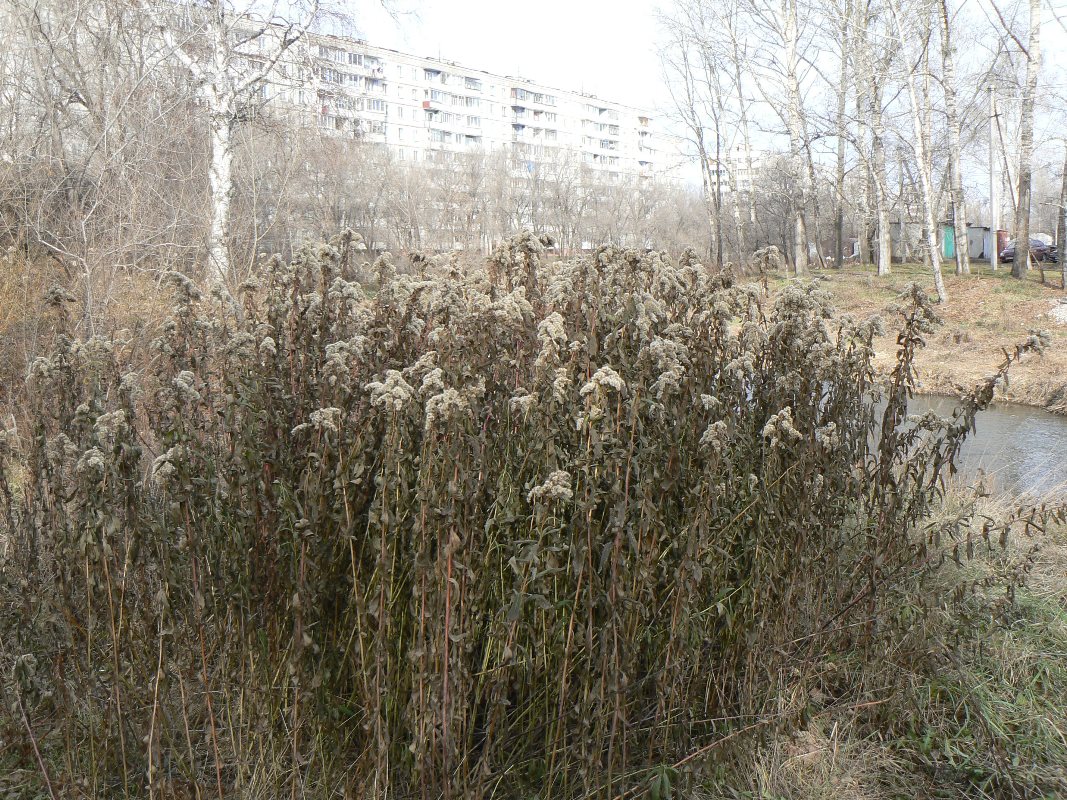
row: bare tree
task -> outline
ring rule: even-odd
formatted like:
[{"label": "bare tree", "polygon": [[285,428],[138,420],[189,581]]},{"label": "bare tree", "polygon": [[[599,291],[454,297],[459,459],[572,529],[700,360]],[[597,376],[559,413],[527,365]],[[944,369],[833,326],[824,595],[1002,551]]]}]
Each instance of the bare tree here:
[{"label": "bare tree", "polygon": [[[924,113],[924,103],[920,100],[917,71],[922,60],[921,56],[903,71],[910,101],[914,136],[912,147],[916,157],[924,219],[927,255],[934,279],[936,292],[941,303],[947,302],[948,298],[941,270],[941,258],[938,243],[937,219],[933,188],[932,171],[928,153],[928,125]],[[906,34],[901,21],[901,11],[898,7],[899,0],[888,0],[888,6],[901,52],[908,53],[908,39],[915,39]],[[930,44],[928,38],[922,45],[924,53]]]},{"label": "bare tree", "polygon": [[839,83],[836,94],[836,164],[834,188],[834,265],[839,268],[844,262],[845,186],[848,137],[847,101],[853,55],[851,51],[854,8],[853,0],[844,0],[843,5],[836,10],[840,15],[840,24],[837,32],[839,45]]},{"label": "bare tree", "polygon": [[[708,135],[705,114],[707,104],[702,94],[700,82],[700,69],[693,59],[700,60],[699,50],[702,43],[694,40],[691,23],[683,18],[667,20],[672,36],[672,46],[664,50],[664,65],[669,75],[673,75],[676,79],[668,82],[675,108],[686,130],[689,142],[694,148],[700,163],[702,186],[714,243],[713,247],[721,261],[721,180],[723,171],[716,156],[709,149]],[[721,140],[716,130],[716,141]]]},{"label": "bare tree", "polygon": [[235,131],[278,62],[304,35],[320,16],[320,0],[305,0],[287,5],[285,18],[279,15],[279,2],[275,0],[265,13],[260,13],[254,3],[240,9],[226,0],[215,0],[172,2],[168,0],[136,0],[138,6],[152,22],[169,51],[187,71],[197,94],[204,106],[209,134],[208,184],[210,208],[210,228],[208,239],[210,280],[224,286],[231,280],[229,251],[234,180]]},{"label": "bare tree", "polygon": [[961,155],[961,126],[957,104],[956,63],[953,19],[948,0],[940,0],[939,5],[941,28],[942,79],[949,138],[949,181],[953,212],[955,242],[956,274],[970,274],[970,264],[967,243],[967,212],[962,180]]},{"label": "bare tree", "polygon": [[[786,85],[786,116],[790,147],[790,159],[793,169],[799,170],[802,153],[808,144],[804,123],[803,101],[799,81],[799,30],[797,0],[782,0],[782,36],[784,44],[784,77]],[[795,205],[793,224],[794,240],[794,268],[798,274],[806,272],[808,264],[808,244],[806,210],[807,195],[802,188]],[[798,186],[803,187],[803,182],[798,181]]]},{"label": "bare tree", "polygon": [[1040,66],[1041,0],[1029,0],[1029,32],[1026,52],[1026,77],[1020,104],[1020,122],[1016,203],[1015,215],[1016,251],[1012,266],[1012,275],[1016,278],[1023,278],[1030,262],[1030,220],[1032,185],[1034,110],[1037,83]]}]

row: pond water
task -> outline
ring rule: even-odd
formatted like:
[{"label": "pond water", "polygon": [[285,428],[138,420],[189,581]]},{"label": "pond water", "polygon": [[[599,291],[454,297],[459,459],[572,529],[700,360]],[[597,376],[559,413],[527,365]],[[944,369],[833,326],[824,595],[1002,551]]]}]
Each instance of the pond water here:
[{"label": "pond water", "polygon": [[[969,438],[962,449],[958,476],[970,481],[982,471],[992,479],[997,489],[1017,494],[1026,493],[1067,497],[1067,418],[1033,407],[1006,403],[995,405],[977,416],[975,433]],[[929,410],[941,416],[950,416],[957,405],[956,398],[923,395],[914,397],[909,403],[909,414],[920,414]]]}]

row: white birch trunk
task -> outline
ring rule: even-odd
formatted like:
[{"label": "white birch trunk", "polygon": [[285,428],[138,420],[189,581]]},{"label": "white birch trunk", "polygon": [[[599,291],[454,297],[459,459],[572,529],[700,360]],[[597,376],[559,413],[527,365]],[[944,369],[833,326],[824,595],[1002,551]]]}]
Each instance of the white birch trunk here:
[{"label": "white birch trunk", "polygon": [[793,219],[794,245],[794,268],[797,275],[806,272],[808,267],[808,247],[805,212],[807,199],[804,184],[807,178],[801,165],[801,150],[804,144],[803,121],[801,107],[802,102],[798,74],[798,37],[797,0],[783,0],[784,30],[786,57],[787,100],[788,105],[787,122],[789,131],[791,172],[797,182]]},{"label": "white birch trunk", "polygon": [[[908,69],[905,74],[912,114],[913,128],[915,139],[912,145],[916,155],[920,186],[920,193],[923,209],[928,257],[939,302],[944,303],[948,300],[941,268],[941,259],[938,243],[936,212],[934,207],[931,169],[927,153],[926,141],[927,133],[923,112],[924,107],[920,99],[914,69]],[[889,8],[902,52],[907,52],[907,41],[902,28],[895,0],[889,0]]]},{"label": "white birch trunk", "polygon": [[834,255],[835,267],[841,268],[844,260],[844,204],[846,161],[846,136],[847,124],[846,119],[851,39],[850,28],[853,22],[852,0],[845,0],[839,32],[841,49],[840,58],[839,83],[837,91],[837,115],[836,126],[837,142],[835,184],[835,248]]},{"label": "white birch trunk", "polygon": [[[733,40],[734,86],[737,91],[737,107],[740,111],[740,134],[745,151],[745,169],[748,175],[749,187],[745,193],[745,197],[748,208],[748,223],[750,227],[755,227],[755,175],[752,171],[752,142],[748,130],[748,103],[745,99],[745,85],[742,81],[742,70],[740,70],[740,57],[736,36]],[[747,256],[751,248],[749,244],[747,234],[741,246]],[[734,185],[734,192],[738,187]]]},{"label": "white birch trunk", "polygon": [[872,138],[872,173],[877,226],[877,274],[882,277],[891,273],[891,246],[889,205],[886,186],[887,182],[886,162],[884,141],[885,133],[883,114],[881,88],[875,84],[870,93]]},{"label": "white birch trunk", "polygon": [[[242,13],[235,12],[218,0],[209,0],[191,16],[202,25],[197,36],[189,36],[181,41],[175,38],[172,22],[174,13],[182,8],[180,3],[164,3],[159,0],[136,0],[139,8],[150,19],[173,56],[188,70],[208,111],[209,142],[208,193],[210,224],[208,235],[208,279],[226,290],[231,268],[229,250],[233,191],[234,135],[240,116],[240,108],[267,79],[272,70],[285,53],[302,38],[319,15],[319,0],[311,0],[303,10],[300,21],[286,24],[279,23],[273,9],[264,21],[251,12],[251,7]],[[256,63],[249,63],[235,48],[234,33],[236,24],[241,18],[254,25],[269,44],[268,49],[259,51]]]},{"label": "white birch trunk", "polygon": [[955,65],[955,49],[951,28],[951,16],[947,0],[940,1],[943,83],[948,127],[950,187],[953,210],[955,238],[956,274],[970,274],[970,264],[967,243],[967,214],[962,182],[961,161],[961,125],[957,107]]},{"label": "white birch trunk", "polygon": [[211,225],[208,245],[210,278],[225,287],[231,279],[229,254],[230,224],[233,191],[233,130],[232,115],[212,115],[210,137],[209,189]]},{"label": "white birch trunk", "polygon": [[1059,204],[1058,232],[1056,243],[1058,247],[1061,271],[1061,289],[1067,290],[1067,142],[1065,142],[1065,154],[1062,174]]},{"label": "white birch trunk", "polygon": [[1030,217],[1031,203],[1034,114],[1035,95],[1040,63],[1041,0],[1030,0],[1029,6],[1030,10],[1028,54],[1025,86],[1020,109],[1020,138],[1017,199],[1015,224],[1016,232],[1016,248],[1012,268],[1013,277],[1022,279],[1029,264]]}]

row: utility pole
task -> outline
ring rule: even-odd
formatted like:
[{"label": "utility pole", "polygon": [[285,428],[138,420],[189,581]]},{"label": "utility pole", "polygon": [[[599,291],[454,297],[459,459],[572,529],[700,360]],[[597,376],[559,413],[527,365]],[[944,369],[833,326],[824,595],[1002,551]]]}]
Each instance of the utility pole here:
[{"label": "utility pole", "polygon": [[988,88],[990,109],[989,148],[989,175],[991,228],[992,238],[992,251],[990,255],[990,262],[993,273],[998,270],[999,250],[998,236],[999,216],[998,178],[996,167],[996,160],[995,141],[997,125],[995,86],[991,83]]}]

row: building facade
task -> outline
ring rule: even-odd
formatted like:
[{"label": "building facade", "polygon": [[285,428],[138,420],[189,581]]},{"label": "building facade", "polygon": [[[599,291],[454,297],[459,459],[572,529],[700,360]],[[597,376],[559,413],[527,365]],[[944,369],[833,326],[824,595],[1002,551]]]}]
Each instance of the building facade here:
[{"label": "building facade", "polygon": [[[523,78],[499,75],[437,58],[413,56],[340,36],[309,34],[299,47],[293,47],[276,67],[262,97],[266,106],[304,114],[325,132],[386,144],[398,160],[413,162],[438,159],[450,153],[507,153],[520,170],[534,171],[540,162],[565,160],[588,167],[609,180],[623,176],[653,177],[660,166],[652,116],[647,111],[585,94],[552,88]],[[259,43],[253,36],[240,48],[253,58]]]},{"label": "building facade", "polygon": [[711,191],[720,190],[724,195],[735,191],[745,193],[753,191],[758,186],[760,173],[765,161],[765,154],[761,151],[747,151],[739,144],[721,153],[718,163],[710,156]]}]

